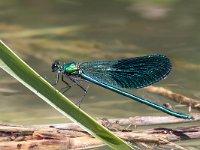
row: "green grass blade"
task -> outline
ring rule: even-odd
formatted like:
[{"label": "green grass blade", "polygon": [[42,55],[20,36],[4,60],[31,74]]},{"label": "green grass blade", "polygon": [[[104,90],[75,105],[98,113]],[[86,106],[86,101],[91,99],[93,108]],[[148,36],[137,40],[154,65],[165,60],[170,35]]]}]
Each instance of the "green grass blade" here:
[{"label": "green grass blade", "polygon": [[63,114],[68,117],[75,122],[76,122],[87,131],[94,136],[98,138],[103,141],[103,142],[109,146],[114,149],[124,150],[128,150],[133,149],[129,145],[102,126],[96,122],[93,118],[80,109],[64,96],[58,91],[56,90],[45,80],[31,68],[22,60],[11,50],[1,41],[0,42],[0,67],[8,73],[19,81],[30,90],[56,109]]}]

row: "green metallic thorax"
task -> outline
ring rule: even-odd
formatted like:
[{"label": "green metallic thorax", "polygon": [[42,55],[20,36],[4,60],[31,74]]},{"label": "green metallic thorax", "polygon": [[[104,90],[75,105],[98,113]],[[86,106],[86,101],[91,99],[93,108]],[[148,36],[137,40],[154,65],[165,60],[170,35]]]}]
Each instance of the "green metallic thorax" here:
[{"label": "green metallic thorax", "polygon": [[77,63],[73,62],[69,62],[71,63],[64,64],[63,67],[62,65],[64,73],[68,74],[72,74],[75,75],[79,74],[79,68],[77,67]]}]

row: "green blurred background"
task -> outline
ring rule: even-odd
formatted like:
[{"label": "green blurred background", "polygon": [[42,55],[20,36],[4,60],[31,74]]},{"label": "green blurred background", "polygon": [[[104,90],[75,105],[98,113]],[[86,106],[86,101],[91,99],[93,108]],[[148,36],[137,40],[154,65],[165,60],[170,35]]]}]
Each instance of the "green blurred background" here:
[{"label": "green blurred background", "polygon": [[[200,32],[199,28],[200,24],[200,1],[168,0],[112,0],[108,1],[104,0],[64,0],[50,1],[44,0],[40,1],[28,0],[11,0],[7,1],[0,1],[0,38],[33,68],[42,75],[54,81],[54,75],[51,71],[51,64],[56,58],[63,62],[74,61],[80,62],[99,59],[102,60],[112,60],[158,53],[163,54],[169,57],[173,64],[173,70],[167,79],[156,84],[158,86],[162,86],[179,93],[196,99],[200,99],[200,87],[198,83],[200,82]],[[21,124],[44,124],[70,122],[64,117],[51,107],[24,87],[14,79],[0,69],[0,123]],[[81,108],[97,119],[102,117],[111,118],[151,115],[167,115],[158,111],[111,92],[92,84]],[[177,105],[160,96],[149,93],[142,89],[137,90],[128,90],[137,95],[155,102],[161,104],[169,102],[173,105],[176,111],[188,113],[187,107]],[[81,92],[78,87],[74,87],[66,94],[69,99],[76,100],[81,96]],[[197,141],[191,142],[181,143],[188,147],[192,146],[198,149],[200,147]],[[171,127],[183,126],[179,124]],[[199,121],[194,124],[199,124]]]}]

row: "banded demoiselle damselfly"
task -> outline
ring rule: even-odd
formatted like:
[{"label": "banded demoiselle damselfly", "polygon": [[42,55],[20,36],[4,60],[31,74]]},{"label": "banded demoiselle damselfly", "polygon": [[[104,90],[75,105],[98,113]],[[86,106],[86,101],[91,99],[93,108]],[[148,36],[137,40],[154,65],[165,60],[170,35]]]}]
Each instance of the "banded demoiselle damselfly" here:
[{"label": "banded demoiselle damselfly", "polygon": [[85,88],[80,83],[80,81],[92,82],[93,83],[117,93],[130,98],[144,104],[176,117],[186,119],[193,119],[193,117],[188,115],[170,110],[163,106],[157,104],[150,101],[129,93],[125,91],[121,90],[122,88],[127,89],[136,89],[151,85],[165,78],[170,73],[172,66],[169,59],[163,55],[156,54],[154,55],[150,55],[139,57],[124,59],[113,61],[95,61],[79,63],[75,62],[66,63],[62,64],[58,61],[55,61],[52,65],[52,72],[56,72],[56,80],[55,84],[57,84],[59,80],[59,76],[61,73],[62,80],[66,85],[66,91],[71,88],[71,85],[63,79],[65,77],[69,79],[75,84],[72,85],[78,85],[83,91],[84,89],[84,94],[81,99],[82,100],[86,94],[88,89],[89,85]]}]

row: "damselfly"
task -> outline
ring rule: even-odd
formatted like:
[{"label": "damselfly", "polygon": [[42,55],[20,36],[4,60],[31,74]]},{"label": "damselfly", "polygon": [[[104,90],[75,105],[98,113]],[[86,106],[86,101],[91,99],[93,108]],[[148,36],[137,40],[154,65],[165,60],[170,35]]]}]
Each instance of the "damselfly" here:
[{"label": "damselfly", "polygon": [[187,119],[192,119],[193,117],[188,115],[170,110],[165,107],[152,102],[129,93],[125,91],[121,90],[122,88],[127,89],[136,89],[151,85],[165,78],[170,72],[172,67],[170,61],[166,56],[155,54],[156,55],[151,55],[140,57],[131,58],[118,60],[114,61],[95,61],[79,63],[75,62],[66,63],[62,64],[58,61],[55,61],[52,65],[52,71],[56,73],[56,80],[55,84],[57,84],[59,80],[59,75],[61,75],[62,81],[66,84],[66,88],[64,92],[71,88],[71,85],[63,79],[66,78],[70,79],[73,83],[77,85],[84,91],[84,95],[82,96],[81,101],[82,101],[87,92],[89,85],[86,88],[81,85],[80,82],[81,81],[91,82],[105,88],[122,95],[130,98],[137,101],[176,117]]}]

